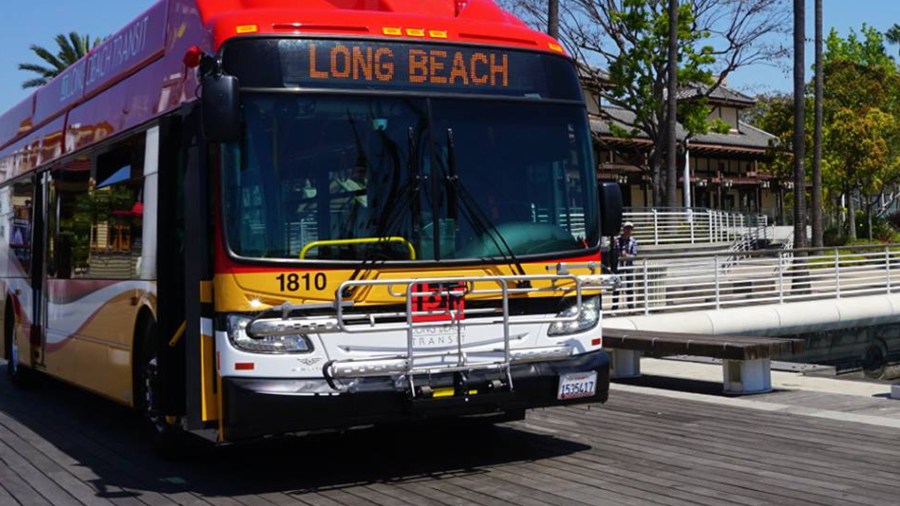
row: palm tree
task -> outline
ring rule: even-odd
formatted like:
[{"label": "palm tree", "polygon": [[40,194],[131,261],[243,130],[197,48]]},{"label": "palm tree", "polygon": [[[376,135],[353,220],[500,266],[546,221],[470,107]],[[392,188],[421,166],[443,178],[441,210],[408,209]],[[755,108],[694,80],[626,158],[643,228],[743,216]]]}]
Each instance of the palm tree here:
[{"label": "palm tree", "polygon": [[794,0],[793,14],[794,18],[794,105],[795,109],[793,146],[794,150],[794,243],[796,248],[802,248],[806,246],[806,217],[805,194],[806,190],[804,165],[805,147],[805,44],[805,0]]},{"label": "palm tree", "polygon": [[102,41],[98,38],[91,40],[89,35],[82,35],[72,32],[67,35],[61,33],[54,38],[59,50],[54,54],[49,50],[34,44],[29,49],[48,65],[44,65],[28,63],[19,64],[18,69],[35,73],[40,76],[24,82],[21,86],[25,89],[43,86],[60,73],[84,56]]},{"label": "palm tree", "polygon": [[812,172],[813,176],[812,203],[811,210],[812,216],[813,247],[823,247],[822,196],[822,175],[821,171],[822,159],[823,95],[823,21],[822,0],[815,0],[815,97],[814,154]]},{"label": "palm tree", "polygon": [[549,36],[558,39],[559,37],[559,0],[548,0],[548,19],[547,32]]},{"label": "palm tree", "polygon": [[900,24],[895,23],[886,33],[885,35],[888,41],[893,44],[900,44]]},{"label": "palm tree", "polygon": [[679,0],[669,0],[668,6],[669,24],[667,52],[668,67],[667,90],[667,113],[666,124],[667,146],[666,191],[666,206],[671,208],[678,207],[676,191],[677,185],[677,141],[676,137],[677,95],[678,80],[677,76],[678,28]]}]

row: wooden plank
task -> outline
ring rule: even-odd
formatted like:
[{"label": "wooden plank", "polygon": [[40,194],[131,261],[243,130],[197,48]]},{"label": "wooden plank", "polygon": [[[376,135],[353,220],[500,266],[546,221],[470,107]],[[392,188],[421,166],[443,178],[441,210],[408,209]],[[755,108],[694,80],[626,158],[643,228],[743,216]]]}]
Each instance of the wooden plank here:
[{"label": "wooden plank", "polygon": [[[891,428],[661,397],[641,393],[617,392],[605,406],[577,406],[532,411],[524,422],[509,423],[500,428],[458,430],[452,423],[441,429],[385,429],[356,431],[343,435],[277,439],[268,443],[218,448],[184,462],[165,462],[151,453],[134,415],[55,383],[32,392],[16,392],[0,381],[0,504],[51,504],[18,471],[22,465],[43,476],[42,484],[64,490],[82,504],[98,491],[107,495],[102,502],[118,504],[286,504],[428,506],[475,504],[495,506],[586,505],[680,505],[684,504],[760,506],[766,504],[890,504],[896,501],[900,442]],[[328,456],[327,450],[339,444],[353,449],[356,459]],[[315,465],[295,464],[297,455],[319,455]],[[797,401],[823,403],[828,399],[804,394]],[[850,411],[857,406],[849,399],[838,399]]]},{"label": "wooden plank", "polygon": [[[664,466],[668,462],[682,461],[690,464],[695,467],[703,468],[708,480],[727,472],[735,471],[735,476],[740,476],[745,480],[754,480],[754,470],[765,460],[748,459],[729,464],[726,459],[718,458],[712,459],[697,449],[689,446],[682,448],[673,447],[670,440],[648,437],[644,434],[639,434],[633,437],[629,435],[633,431],[633,427],[629,434],[616,434],[612,437],[607,433],[604,443],[607,447],[612,446],[632,451],[646,459],[648,455],[655,455],[659,467]],[[787,484],[780,492],[792,494],[793,488]],[[799,502],[803,500],[802,496],[797,498],[795,493],[791,502]]]},{"label": "wooden plank", "polygon": [[76,506],[82,504],[51,479],[38,467],[26,457],[33,457],[34,452],[29,452],[25,449],[24,456],[13,447],[13,440],[17,438],[11,433],[7,432],[0,444],[0,463],[6,466],[24,482],[54,506]]},{"label": "wooden plank", "polygon": [[12,497],[20,504],[26,506],[40,506],[52,504],[40,494],[11,469],[5,462],[0,461],[0,484],[7,492]]}]

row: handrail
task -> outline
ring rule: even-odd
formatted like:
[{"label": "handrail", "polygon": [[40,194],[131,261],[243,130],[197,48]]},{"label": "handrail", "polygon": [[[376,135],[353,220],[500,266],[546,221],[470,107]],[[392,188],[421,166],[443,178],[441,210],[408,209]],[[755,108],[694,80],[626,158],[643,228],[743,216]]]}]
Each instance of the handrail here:
[{"label": "handrail", "polygon": [[[760,257],[773,256],[780,252],[781,254],[803,253],[834,252],[835,247],[829,247],[813,248],[815,247],[774,250],[753,250],[741,252],[741,256],[755,256]],[[712,256],[709,252],[687,252],[668,255],[665,254],[637,255],[631,258],[635,261],[646,260],[657,261],[671,259],[708,258]],[[854,252],[866,250],[882,250],[886,248],[895,249],[900,253],[900,243],[885,243],[887,244],[857,245],[839,246],[837,249],[844,252]],[[721,256],[730,256],[734,254],[732,251],[718,255]]]},{"label": "handrail", "polygon": [[299,256],[301,260],[306,259],[306,255],[313,249],[326,246],[336,246],[362,244],[387,243],[401,243],[407,246],[410,260],[417,260],[417,255],[414,246],[406,239],[402,237],[393,236],[389,237],[377,237],[350,239],[314,241],[303,247]]},{"label": "handrail", "polygon": [[637,225],[633,234],[639,241],[654,245],[688,244],[730,242],[751,239],[768,239],[768,217],[760,214],[744,214],[705,208],[625,208],[623,218]]},{"label": "handrail", "polygon": [[603,302],[603,314],[608,317],[639,314],[650,314],[697,310],[712,310],[762,304],[784,304],[794,302],[820,300],[834,300],[857,296],[899,293],[893,272],[900,267],[900,244],[841,247],[751,251],[713,254],[692,254],[634,257],[625,265],[619,265],[618,274],[622,281],[619,291]]}]

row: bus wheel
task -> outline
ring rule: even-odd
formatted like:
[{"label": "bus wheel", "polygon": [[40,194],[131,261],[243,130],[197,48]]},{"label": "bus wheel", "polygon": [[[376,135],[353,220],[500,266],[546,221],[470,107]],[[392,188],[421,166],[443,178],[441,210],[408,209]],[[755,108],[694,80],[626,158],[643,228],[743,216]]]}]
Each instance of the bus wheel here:
[{"label": "bus wheel", "polygon": [[28,369],[22,367],[19,363],[19,351],[17,346],[15,316],[13,308],[11,304],[7,304],[6,310],[4,316],[4,334],[5,356],[7,359],[7,373],[10,380],[13,385],[19,387],[27,386],[28,382]]},{"label": "bus wheel", "polygon": [[155,449],[165,456],[175,455],[178,445],[177,438],[179,430],[166,422],[165,417],[158,412],[158,405],[159,377],[157,349],[158,338],[156,323],[152,317],[144,315],[138,326],[136,354],[134,362],[135,396],[135,407],[144,417],[153,436]]}]

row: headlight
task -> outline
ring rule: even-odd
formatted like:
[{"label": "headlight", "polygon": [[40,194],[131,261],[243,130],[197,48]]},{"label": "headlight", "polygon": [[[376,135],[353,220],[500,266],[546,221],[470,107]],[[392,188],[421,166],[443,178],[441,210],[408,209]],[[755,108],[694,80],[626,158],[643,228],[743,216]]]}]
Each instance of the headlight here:
[{"label": "headlight", "polygon": [[581,311],[579,316],[577,304],[561,312],[556,316],[559,318],[571,318],[578,315],[577,320],[566,322],[558,322],[551,325],[548,331],[548,336],[560,336],[573,334],[585,331],[593,328],[597,326],[600,318],[600,297],[591,297],[593,298],[583,299]]},{"label": "headlight", "polygon": [[238,349],[252,353],[275,354],[298,353],[307,353],[313,350],[312,345],[306,335],[296,335],[272,337],[265,337],[257,339],[250,338],[247,334],[246,329],[251,320],[247,317],[238,315],[229,315],[227,320],[228,326],[227,332],[230,342]]}]

